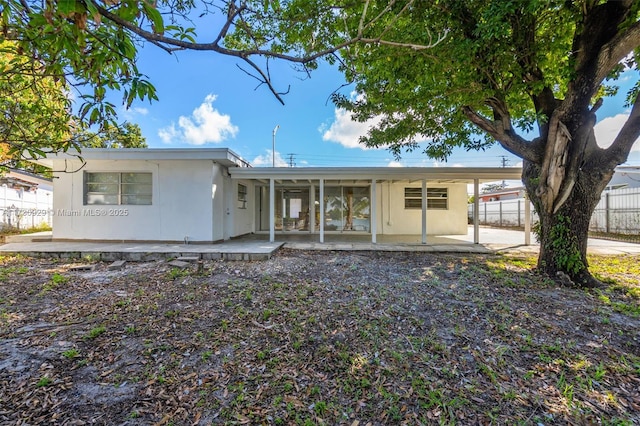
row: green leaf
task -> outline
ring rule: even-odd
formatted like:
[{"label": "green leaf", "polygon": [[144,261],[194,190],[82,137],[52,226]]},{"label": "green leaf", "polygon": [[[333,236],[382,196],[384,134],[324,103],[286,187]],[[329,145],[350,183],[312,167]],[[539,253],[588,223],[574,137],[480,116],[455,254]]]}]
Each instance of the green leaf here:
[{"label": "green leaf", "polygon": [[144,1],[142,3],[144,11],[147,17],[151,20],[153,27],[154,33],[159,34],[164,34],[164,24],[162,16],[158,10],[151,4]]}]

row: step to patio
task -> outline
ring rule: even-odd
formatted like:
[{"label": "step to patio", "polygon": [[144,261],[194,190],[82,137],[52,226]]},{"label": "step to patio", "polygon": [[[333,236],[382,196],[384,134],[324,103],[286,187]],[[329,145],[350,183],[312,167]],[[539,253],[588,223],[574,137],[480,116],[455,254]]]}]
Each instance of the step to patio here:
[{"label": "step to patio", "polygon": [[151,244],[102,243],[84,242],[20,242],[8,243],[0,246],[0,253],[7,254],[20,254],[25,256],[66,259],[75,259],[90,258],[97,261],[113,262],[117,261],[140,262],[184,258],[196,260],[253,261],[268,260],[285,243],[266,243],[262,241],[248,241],[246,242],[228,242],[217,244],[188,245],[172,244]]}]

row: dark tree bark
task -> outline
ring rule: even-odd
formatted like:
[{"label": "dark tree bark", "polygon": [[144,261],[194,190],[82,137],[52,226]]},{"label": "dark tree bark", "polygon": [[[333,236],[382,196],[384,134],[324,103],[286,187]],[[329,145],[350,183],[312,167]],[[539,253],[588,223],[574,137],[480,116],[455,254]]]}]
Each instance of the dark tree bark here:
[{"label": "dark tree bark", "polygon": [[[556,99],[551,88],[545,87],[530,96],[539,118],[540,137],[532,141],[527,141],[517,136],[511,126],[508,106],[497,96],[486,101],[493,111],[492,120],[467,107],[464,111],[470,121],[492,136],[506,149],[523,159],[523,180],[540,220],[537,231],[540,241],[539,270],[568,283],[585,287],[593,287],[601,284],[589,273],[587,255],[589,222],[602,193],[613,175],[615,167],[625,162],[634,143],[640,135],[640,99],[636,98],[628,120],[610,147],[605,149],[598,147],[594,133],[597,111],[603,100],[595,98],[603,80],[631,51],[640,45],[640,22],[625,23],[633,10],[633,2],[628,0],[591,4],[583,10],[582,22],[578,24],[573,41],[574,74],[563,99]],[[525,55],[519,60],[526,71],[526,81],[543,83],[543,74],[538,68],[527,66],[536,62]],[[533,52],[533,39],[525,37],[514,42],[521,43],[520,50]],[[527,21],[515,19],[520,23]]]}]

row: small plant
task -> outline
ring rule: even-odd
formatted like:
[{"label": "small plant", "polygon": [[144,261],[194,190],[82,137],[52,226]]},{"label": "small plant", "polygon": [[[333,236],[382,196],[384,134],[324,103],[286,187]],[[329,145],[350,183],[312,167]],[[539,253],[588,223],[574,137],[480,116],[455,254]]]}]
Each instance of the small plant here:
[{"label": "small plant", "polygon": [[56,286],[58,286],[67,282],[68,282],[69,278],[63,275],[58,273],[54,273],[51,278],[51,282]]},{"label": "small plant", "polygon": [[97,326],[90,330],[88,334],[86,336],[87,339],[94,339],[96,338],[105,332],[106,332],[106,327],[104,326]]},{"label": "small plant", "polygon": [[56,272],[51,276],[50,281],[44,284],[42,288],[41,295],[55,289],[69,281],[69,278],[61,274]]},{"label": "small plant", "polygon": [[79,352],[77,349],[73,348],[68,350],[67,350],[62,353],[63,356],[68,359],[71,359],[79,356]]},{"label": "small plant", "polygon": [[214,353],[210,350],[206,350],[201,356],[203,361],[207,362],[211,357],[213,354]]},{"label": "small plant", "polygon": [[222,319],[221,322],[221,327],[222,331],[226,331],[228,329],[230,322],[230,321],[226,319]]},{"label": "small plant", "polygon": [[169,271],[168,275],[169,279],[174,280],[178,278],[185,277],[189,275],[189,270],[175,267]]},{"label": "small plant", "polygon": [[44,376],[40,378],[36,384],[37,387],[45,387],[50,385],[53,381],[52,379],[46,376]]},{"label": "small plant", "polygon": [[178,316],[180,312],[178,311],[180,310],[170,310],[166,312],[164,314],[166,318],[170,319]]},{"label": "small plant", "polygon": [[315,403],[314,408],[315,413],[321,416],[327,411],[327,403],[323,401],[319,401]]},{"label": "small plant", "polygon": [[593,376],[596,381],[601,381],[604,377],[606,374],[606,368],[601,362],[596,368]]},{"label": "small plant", "polygon": [[100,254],[88,254],[82,257],[83,261],[87,262],[88,263],[92,263],[100,261]]},{"label": "small plant", "polygon": [[273,311],[269,309],[265,309],[262,313],[262,320],[264,321],[268,321],[272,315],[273,313]]}]

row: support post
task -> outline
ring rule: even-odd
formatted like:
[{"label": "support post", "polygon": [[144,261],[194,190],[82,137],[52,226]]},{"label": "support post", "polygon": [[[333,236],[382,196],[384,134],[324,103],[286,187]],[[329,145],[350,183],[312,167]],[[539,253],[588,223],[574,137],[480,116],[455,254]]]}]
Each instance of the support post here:
[{"label": "support post", "polygon": [[375,179],[372,179],[371,184],[371,191],[370,214],[371,241],[374,245],[377,241],[377,190],[376,192],[377,187],[377,183]]},{"label": "support post", "polygon": [[525,194],[525,215],[524,219],[525,241],[525,245],[531,245],[531,203],[528,197]]},{"label": "support post", "polygon": [[269,240],[271,243],[275,242],[275,182],[273,178],[270,178],[269,195],[269,224],[270,236]]},{"label": "support post", "polygon": [[605,194],[605,231],[607,234],[610,233],[610,195],[607,191]]},{"label": "support post", "polygon": [[320,232],[319,239],[320,243],[324,243],[324,233],[325,221],[324,214],[325,216],[324,197],[324,179],[320,177],[319,182],[319,197],[320,219]]},{"label": "support post", "polygon": [[422,189],[421,212],[421,216],[422,214],[421,220],[422,240],[422,244],[427,244],[427,190],[426,179],[422,179]]},{"label": "support post", "polygon": [[310,223],[308,224],[309,232],[313,234],[315,231],[315,219],[316,215],[315,194],[315,185],[310,185],[309,200],[309,219]]},{"label": "support post", "polygon": [[[474,202],[473,215],[474,237],[474,244],[479,244],[479,179],[474,179]],[[486,215],[486,203],[485,205],[485,217]]]}]

